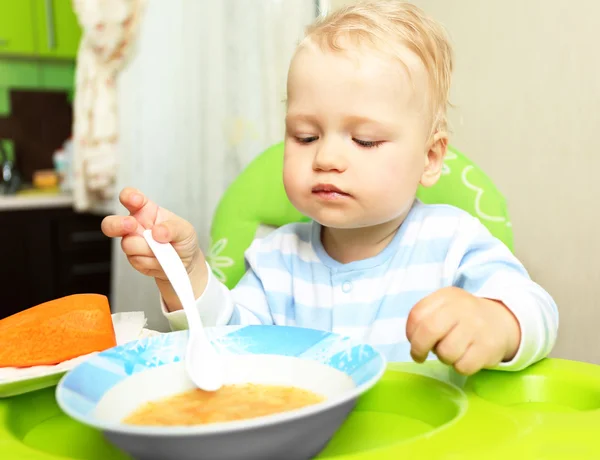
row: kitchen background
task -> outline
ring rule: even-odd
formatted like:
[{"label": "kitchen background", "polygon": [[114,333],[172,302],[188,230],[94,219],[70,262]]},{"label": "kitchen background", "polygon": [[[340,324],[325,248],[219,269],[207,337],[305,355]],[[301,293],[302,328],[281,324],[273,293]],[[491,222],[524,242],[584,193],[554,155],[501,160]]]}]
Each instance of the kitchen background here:
[{"label": "kitchen background", "polygon": [[[594,58],[600,2],[581,0],[568,6],[560,0],[454,0],[413,0],[445,24],[455,45],[456,68],[452,94],[452,142],[488,173],[508,199],[515,237],[515,249],[535,279],[557,299],[561,315],[559,342],[552,356],[600,363],[597,329],[600,319],[600,241],[595,234],[600,183],[595,176],[600,167],[593,136],[600,121],[600,64]],[[266,147],[281,140],[287,64],[298,38],[319,9],[336,8],[347,1],[280,0],[162,1],[111,0],[116,4],[139,4],[142,15],[132,52],[117,77],[118,134],[116,190],[126,185],[138,187],[166,207],[188,218],[197,228],[203,249],[211,256],[210,223],[215,206],[226,187],[248,162]],[[92,207],[75,213],[68,173],[60,186],[55,173],[70,159],[76,61],[82,33],[71,0],[0,0],[0,133],[4,178],[0,200],[0,282],[3,294],[0,317],[52,298],[75,292],[100,292],[110,295],[113,311],[144,310],[153,328],[164,329],[153,282],[133,271],[120,252],[118,242],[111,244],[98,230],[105,209]],[[22,177],[18,193],[13,190],[17,183],[7,179],[13,169]],[[101,0],[87,0],[89,5],[100,5]],[[112,209],[122,213],[113,200]]]},{"label": "kitchen background", "polygon": [[74,213],[67,177],[59,186],[57,172],[70,152],[75,66],[81,31],[70,1],[61,0],[0,0],[0,239],[0,280],[3,296],[0,306],[1,317],[44,301],[74,292],[90,291],[110,294],[111,246],[97,229],[102,217],[88,213]]}]

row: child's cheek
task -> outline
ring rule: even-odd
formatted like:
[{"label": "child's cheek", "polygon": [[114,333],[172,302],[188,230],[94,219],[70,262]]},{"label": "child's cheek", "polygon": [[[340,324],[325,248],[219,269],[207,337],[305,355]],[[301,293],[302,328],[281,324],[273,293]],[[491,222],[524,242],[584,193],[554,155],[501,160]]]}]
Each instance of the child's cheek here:
[{"label": "child's cheek", "polygon": [[294,169],[292,162],[288,161],[284,163],[283,178],[284,188],[289,199],[294,205],[297,200],[298,196],[301,191],[301,181],[302,173],[294,173]]}]

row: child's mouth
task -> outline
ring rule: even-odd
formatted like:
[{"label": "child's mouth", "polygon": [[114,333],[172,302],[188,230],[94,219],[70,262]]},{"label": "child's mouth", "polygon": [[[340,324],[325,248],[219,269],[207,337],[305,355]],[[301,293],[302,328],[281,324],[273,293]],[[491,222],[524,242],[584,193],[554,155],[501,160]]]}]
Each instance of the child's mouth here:
[{"label": "child's mouth", "polygon": [[352,197],[351,195],[341,190],[335,186],[331,184],[320,184],[312,188],[312,194],[317,196],[322,199],[327,200],[335,200]]}]

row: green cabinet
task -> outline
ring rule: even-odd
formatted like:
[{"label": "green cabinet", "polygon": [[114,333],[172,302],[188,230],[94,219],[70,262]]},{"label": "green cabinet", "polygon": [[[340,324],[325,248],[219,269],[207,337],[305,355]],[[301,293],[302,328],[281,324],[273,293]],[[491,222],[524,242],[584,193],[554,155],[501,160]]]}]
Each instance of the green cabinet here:
[{"label": "green cabinet", "polygon": [[32,19],[33,17],[33,3],[29,0],[0,0],[0,54],[7,55],[31,55],[36,53],[34,26]]},{"label": "green cabinet", "polygon": [[81,35],[81,30],[72,7],[72,0],[0,0],[0,56],[16,56],[67,59],[75,59],[77,52]]},{"label": "green cabinet", "polygon": [[66,58],[75,58],[77,53],[81,32],[75,13],[72,8],[71,0],[34,0],[34,27],[36,31],[37,41],[37,55],[43,57]]}]

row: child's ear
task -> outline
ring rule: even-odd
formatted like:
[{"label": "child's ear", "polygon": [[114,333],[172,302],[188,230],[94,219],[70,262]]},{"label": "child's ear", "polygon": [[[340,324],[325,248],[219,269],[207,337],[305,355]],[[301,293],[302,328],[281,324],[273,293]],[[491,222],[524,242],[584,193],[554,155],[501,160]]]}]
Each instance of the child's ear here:
[{"label": "child's ear", "polygon": [[425,158],[425,168],[420,183],[425,187],[431,187],[437,182],[441,174],[447,150],[448,138],[447,134],[444,132],[436,132],[429,145]]}]

